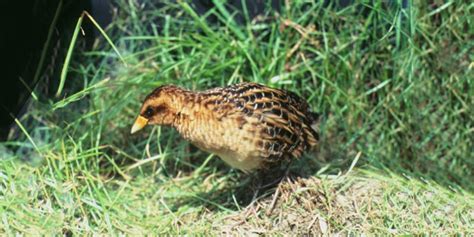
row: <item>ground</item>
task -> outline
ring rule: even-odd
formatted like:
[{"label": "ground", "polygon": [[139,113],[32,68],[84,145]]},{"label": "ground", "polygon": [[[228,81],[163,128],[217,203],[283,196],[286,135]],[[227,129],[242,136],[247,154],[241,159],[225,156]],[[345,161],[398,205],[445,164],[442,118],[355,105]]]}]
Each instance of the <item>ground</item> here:
[{"label": "ground", "polygon": [[[47,97],[39,84],[25,114],[18,118],[13,140],[0,144],[0,234],[84,234],[103,233],[144,234],[148,233],[193,234],[289,235],[294,234],[370,234],[393,235],[416,234],[474,234],[474,168],[474,105],[472,19],[473,4],[466,1],[430,1],[403,8],[395,3],[357,4],[343,9],[290,0],[280,14],[267,14],[242,25],[229,20],[230,13],[219,4],[210,14],[217,16],[218,24],[212,24],[197,15],[186,2],[166,3],[164,9],[144,6],[119,0],[114,23],[105,30],[110,40],[100,36],[92,51],[81,51],[79,47],[70,49],[71,63],[65,66],[64,87],[56,97]],[[199,150],[180,138],[172,128],[151,127],[136,135],[129,135],[130,129],[145,95],[157,86],[170,83],[196,90],[242,82],[253,81],[293,91],[307,100],[313,110],[320,115],[318,148],[292,163],[289,175],[276,185],[259,191],[255,175],[247,175],[228,167],[216,157]]]}]

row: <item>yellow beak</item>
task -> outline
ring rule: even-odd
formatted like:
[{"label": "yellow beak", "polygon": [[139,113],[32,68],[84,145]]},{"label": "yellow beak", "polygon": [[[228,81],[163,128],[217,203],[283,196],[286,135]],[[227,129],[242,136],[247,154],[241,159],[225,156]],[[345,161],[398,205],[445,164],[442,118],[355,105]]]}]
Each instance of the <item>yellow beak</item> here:
[{"label": "yellow beak", "polygon": [[133,125],[131,130],[131,134],[132,134],[140,130],[147,125],[148,121],[149,120],[144,117],[139,115],[135,121]]}]

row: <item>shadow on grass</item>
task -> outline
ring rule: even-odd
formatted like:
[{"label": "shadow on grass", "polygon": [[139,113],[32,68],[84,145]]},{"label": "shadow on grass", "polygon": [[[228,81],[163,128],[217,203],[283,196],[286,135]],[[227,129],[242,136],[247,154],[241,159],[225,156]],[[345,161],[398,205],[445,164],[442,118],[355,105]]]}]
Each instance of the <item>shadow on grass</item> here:
[{"label": "shadow on grass", "polygon": [[[251,207],[254,203],[263,199],[273,198],[276,190],[280,183],[287,182],[288,180],[293,181],[303,178],[304,179],[314,176],[321,168],[320,164],[313,159],[308,154],[300,159],[293,161],[288,167],[285,163],[278,167],[262,172],[250,174],[245,174],[239,171],[231,175],[232,182],[225,183],[224,188],[220,185],[215,185],[211,190],[205,191],[200,191],[192,195],[187,196],[175,201],[170,208],[175,211],[184,205],[199,207],[203,207],[210,211],[237,211]],[[209,164],[216,165],[217,170],[216,175],[223,175],[231,173],[233,169],[229,167],[223,162],[212,162],[220,164]]]},{"label": "shadow on grass", "polygon": [[[345,173],[353,163],[356,156],[354,149],[340,150],[340,146],[334,146],[336,141],[326,138],[321,141],[319,150],[306,153],[302,158],[292,161],[288,170],[287,176],[285,176],[286,168],[285,164],[263,173],[245,174],[238,171],[231,175],[232,182],[226,183],[224,187],[218,185],[207,191],[199,191],[193,195],[181,198],[174,203],[172,208],[177,210],[180,206],[185,205],[197,207],[203,207],[210,211],[238,211],[252,206],[254,202],[264,199],[273,199],[277,188],[280,183],[289,180],[294,181],[300,179],[306,179],[321,174],[335,174]],[[398,167],[393,164],[385,162],[381,160],[377,168],[388,169],[392,172],[402,176],[409,176],[430,183],[437,183],[444,187],[454,189],[458,185],[468,192],[472,192],[472,186],[467,185],[462,186],[455,180],[453,181],[445,167],[437,167],[439,173],[428,172],[421,170],[417,164],[403,168],[402,164]],[[220,161],[207,164],[211,167],[215,167],[217,176],[224,176],[232,172],[232,168]],[[368,161],[362,159],[356,162],[354,167],[359,167],[368,165],[375,166]],[[202,175],[206,176],[206,172]]]}]

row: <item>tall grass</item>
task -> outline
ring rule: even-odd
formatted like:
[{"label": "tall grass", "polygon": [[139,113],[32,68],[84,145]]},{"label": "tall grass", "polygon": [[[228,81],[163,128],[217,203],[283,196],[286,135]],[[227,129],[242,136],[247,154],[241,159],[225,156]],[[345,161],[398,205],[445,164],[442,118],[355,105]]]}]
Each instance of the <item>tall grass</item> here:
[{"label": "tall grass", "polygon": [[[218,159],[189,145],[173,129],[152,127],[137,135],[129,135],[131,124],[145,95],[157,86],[170,83],[198,90],[245,81],[252,81],[290,90],[302,96],[321,117],[320,130],[321,144],[318,152],[307,154],[293,166],[291,171],[316,182],[300,186],[278,205],[279,214],[296,213],[296,218],[320,216],[307,221],[306,232],[298,228],[299,233],[354,232],[398,234],[431,232],[435,234],[465,232],[473,229],[474,128],[472,68],[473,28],[471,23],[473,3],[454,0],[443,4],[422,2],[406,8],[396,3],[361,3],[342,9],[292,0],[279,15],[273,13],[250,20],[241,26],[228,18],[234,14],[219,3],[208,15],[218,18],[218,24],[211,24],[202,16],[198,16],[187,2],[166,2],[161,9],[147,2],[145,8],[130,1],[119,1],[118,16],[106,32],[129,66],[125,67],[103,38],[99,47],[89,52],[72,51],[65,87],[73,88],[62,92],[62,97],[32,102],[28,113],[19,119],[25,137],[4,143],[0,165],[0,232],[81,234],[95,232],[128,233],[226,233],[248,225],[228,223],[231,216],[242,214],[253,198],[252,178],[229,168]],[[274,230],[271,223],[284,223],[275,215],[264,215],[265,211],[257,210],[257,215],[244,220],[246,224],[265,233],[285,233],[291,229]],[[317,196],[326,206],[294,204],[289,201],[299,197],[305,202]],[[355,208],[339,208],[341,198],[354,201]],[[368,191],[374,194],[373,198],[351,198]],[[263,195],[261,205],[270,206]],[[351,165],[356,165],[353,171],[345,175]],[[307,195],[308,190],[315,190],[315,196]]]}]

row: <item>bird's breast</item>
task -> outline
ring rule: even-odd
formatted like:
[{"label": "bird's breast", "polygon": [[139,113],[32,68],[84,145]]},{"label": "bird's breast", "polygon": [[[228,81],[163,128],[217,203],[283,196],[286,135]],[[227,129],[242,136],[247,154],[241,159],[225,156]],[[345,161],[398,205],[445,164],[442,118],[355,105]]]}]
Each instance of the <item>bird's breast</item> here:
[{"label": "bird's breast", "polygon": [[183,137],[202,150],[212,153],[218,156],[228,164],[233,167],[241,170],[245,172],[260,168],[262,162],[261,153],[261,149],[257,146],[259,137],[256,135],[255,128],[251,126],[251,120],[242,125],[241,117],[236,118],[232,116],[218,118],[213,115],[203,116],[197,116],[193,119],[188,119],[181,124],[177,129]]}]

